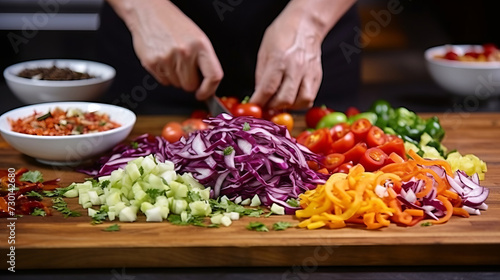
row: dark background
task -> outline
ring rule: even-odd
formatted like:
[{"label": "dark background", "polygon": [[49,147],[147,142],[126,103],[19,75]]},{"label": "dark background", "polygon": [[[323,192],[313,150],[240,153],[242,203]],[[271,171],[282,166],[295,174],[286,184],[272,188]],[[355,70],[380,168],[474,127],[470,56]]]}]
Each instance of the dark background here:
[{"label": "dark background", "polygon": [[[370,36],[363,51],[362,70],[362,84],[358,102],[352,105],[364,110],[375,100],[381,98],[389,100],[394,106],[405,106],[414,111],[425,112],[500,111],[500,102],[497,96],[477,104],[468,105],[464,97],[454,96],[439,88],[431,79],[426,70],[423,55],[424,50],[430,47],[445,44],[472,44],[495,43],[500,46],[500,33],[496,22],[500,1],[438,1],[424,0],[420,1],[400,0],[403,10],[399,15],[392,15],[390,22],[374,36]],[[61,6],[58,14],[77,13],[90,15],[88,24],[72,30],[60,30],[65,28],[64,24],[54,30],[40,30],[16,51],[8,38],[14,34],[22,35],[22,24],[17,28],[9,27],[4,20],[2,28],[2,17],[14,13],[34,13],[42,11],[37,1],[0,0],[0,70],[19,61],[48,58],[71,58],[96,60],[96,52],[97,38],[92,15],[98,12],[101,0],[73,1]],[[416,267],[340,267],[320,268],[307,275],[309,279],[500,279],[500,273],[496,267]],[[170,279],[233,279],[274,278],[279,279],[288,268],[276,268],[156,269],[148,270],[127,268],[128,279],[164,279],[166,275]],[[56,275],[50,271],[34,271],[16,274],[21,279],[87,279],[91,277],[95,279],[113,279],[112,268],[85,272],[70,270],[61,271]],[[387,8],[388,0],[359,0],[359,10],[362,20],[361,30],[376,19],[375,14]],[[23,105],[7,88],[2,76],[0,80],[0,114]],[[156,114],[162,112],[150,112]]]}]

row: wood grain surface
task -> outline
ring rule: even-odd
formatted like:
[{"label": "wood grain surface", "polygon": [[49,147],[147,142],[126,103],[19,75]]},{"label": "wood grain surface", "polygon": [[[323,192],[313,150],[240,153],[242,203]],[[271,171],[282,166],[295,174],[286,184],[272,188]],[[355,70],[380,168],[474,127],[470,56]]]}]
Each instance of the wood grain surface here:
[{"label": "wood grain surface", "polygon": [[[245,226],[251,221],[258,220],[269,226],[278,221],[299,222],[292,216],[272,216],[268,218],[242,218],[229,227],[211,228],[172,225],[167,222],[157,223],[146,223],[143,215],[135,223],[119,223],[122,229],[117,232],[106,232],[101,229],[117,222],[106,222],[101,225],[92,225],[84,210],[77,203],[77,199],[65,199],[72,209],[80,211],[84,216],[75,218],[65,218],[54,211],[53,216],[43,217],[26,216],[17,218],[15,232],[16,269],[33,269],[119,267],[177,267],[288,266],[304,270],[316,266],[377,265],[500,265],[500,147],[500,113],[456,114],[438,114],[447,133],[444,143],[449,149],[458,149],[462,154],[473,153],[488,163],[488,171],[482,184],[490,188],[490,195],[487,201],[490,208],[479,215],[468,218],[454,217],[446,224],[427,227],[416,226],[408,228],[394,225],[378,230],[366,230],[362,227],[310,230],[291,228],[284,231],[256,232],[247,230]],[[86,176],[67,168],[45,166],[16,151],[0,138],[0,169],[27,167],[32,170],[40,170],[46,179],[61,178],[61,185],[66,186],[73,182],[82,182]],[[140,116],[130,138],[146,133],[159,134],[163,125],[170,120],[178,120],[183,118],[167,116]],[[7,244],[9,230],[6,226],[7,221],[2,218],[0,230],[0,257],[2,270],[8,268],[5,259],[11,245]],[[297,116],[295,134],[304,128],[303,117]]]}]

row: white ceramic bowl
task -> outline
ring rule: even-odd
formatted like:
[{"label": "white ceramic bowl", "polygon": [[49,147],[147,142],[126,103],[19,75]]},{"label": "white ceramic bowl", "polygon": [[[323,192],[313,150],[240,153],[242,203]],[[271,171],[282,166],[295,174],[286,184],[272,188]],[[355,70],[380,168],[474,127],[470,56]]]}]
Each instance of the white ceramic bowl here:
[{"label": "white ceramic bowl", "polygon": [[[53,165],[75,165],[99,155],[109,150],[122,141],[129,135],[136,121],[136,115],[128,109],[113,105],[85,102],[53,102],[26,106],[9,111],[0,116],[0,132],[2,136],[9,144],[20,152],[34,158],[43,163]],[[78,108],[85,112],[92,111],[97,111],[107,113],[112,120],[122,125],[120,127],[106,131],[94,133],[78,135],[58,136],[41,136],[24,134],[12,131],[9,119],[16,119],[26,117],[34,113],[34,111],[41,112],[47,112],[57,107],[66,110],[70,108]]]},{"label": "white ceramic bowl", "polygon": [[485,99],[492,96],[500,95],[500,62],[493,61],[489,62],[475,62],[455,61],[435,58],[436,55],[444,55],[450,47],[460,56],[472,48],[482,51],[482,46],[476,45],[446,45],[427,49],[424,54],[428,70],[435,82],[444,89],[450,92],[458,95],[475,96],[480,99]]},{"label": "white ceramic bowl", "polygon": [[[100,63],[91,61],[67,59],[44,59],[17,63],[6,68],[3,73],[8,86],[15,95],[22,101],[27,104],[32,104],[44,102],[71,101],[96,101],[99,96],[106,92],[109,87],[113,82],[116,72],[113,67]],[[60,81],[46,80],[39,80],[20,77],[18,75],[22,70],[40,67],[50,67],[54,66],[61,68],[68,68],[74,71],[85,72],[96,77],[91,79],[79,80]]]}]

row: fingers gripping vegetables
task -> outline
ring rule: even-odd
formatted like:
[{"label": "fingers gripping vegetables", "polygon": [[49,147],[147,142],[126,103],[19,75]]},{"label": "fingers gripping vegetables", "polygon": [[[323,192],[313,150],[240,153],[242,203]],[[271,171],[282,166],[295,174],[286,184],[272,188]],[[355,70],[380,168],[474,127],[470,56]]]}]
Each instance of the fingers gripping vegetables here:
[{"label": "fingers gripping vegetables", "polygon": [[291,198],[297,198],[299,194],[307,190],[315,188],[316,184],[323,183],[326,176],[310,169],[307,161],[318,161],[318,156],[312,153],[293,139],[285,127],[277,125],[269,121],[250,117],[233,117],[226,114],[222,114],[217,117],[209,119],[207,123],[212,129],[194,132],[189,137],[178,142],[165,145],[165,156],[175,164],[177,172],[190,172],[201,183],[212,188],[212,197],[225,195],[231,199],[235,199],[239,197],[243,199],[250,198],[257,194],[264,206],[271,206],[273,202],[285,208],[291,214],[295,208],[289,205],[286,201]]}]

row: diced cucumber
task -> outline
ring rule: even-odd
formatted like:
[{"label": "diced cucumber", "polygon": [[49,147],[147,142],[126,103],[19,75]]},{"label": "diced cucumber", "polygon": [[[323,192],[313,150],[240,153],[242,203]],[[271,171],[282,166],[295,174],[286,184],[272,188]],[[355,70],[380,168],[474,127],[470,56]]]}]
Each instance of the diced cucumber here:
[{"label": "diced cucumber", "polygon": [[137,220],[137,208],[133,206],[127,206],[120,211],[119,216],[119,220],[122,222],[133,222]]},{"label": "diced cucumber", "polygon": [[146,219],[147,222],[162,222],[163,220],[161,213],[161,207],[157,206],[158,207],[155,207],[148,209],[144,212],[147,218]]},{"label": "diced cucumber", "polygon": [[261,201],[258,195],[254,195],[252,199],[251,200],[250,206],[252,207],[259,206],[261,205]]},{"label": "diced cucumber", "polygon": [[93,217],[97,214],[98,210],[97,212],[96,210],[92,208],[88,208],[87,211],[88,209],[88,215],[89,217]]},{"label": "diced cucumber", "polygon": [[275,203],[273,203],[270,209],[272,213],[279,215],[284,215],[285,213],[285,209],[284,207],[279,205]]},{"label": "diced cucumber", "polygon": [[190,203],[189,204],[189,209],[191,210],[191,214],[194,216],[206,216],[210,214],[211,212],[211,208],[209,203],[207,202],[209,201],[195,201]]},{"label": "diced cucumber", "polygon": [[227,227],[228,225],[229,227],[232,223],[232,220],[227,216],[223,216],[221,219],[221,224]]}]

